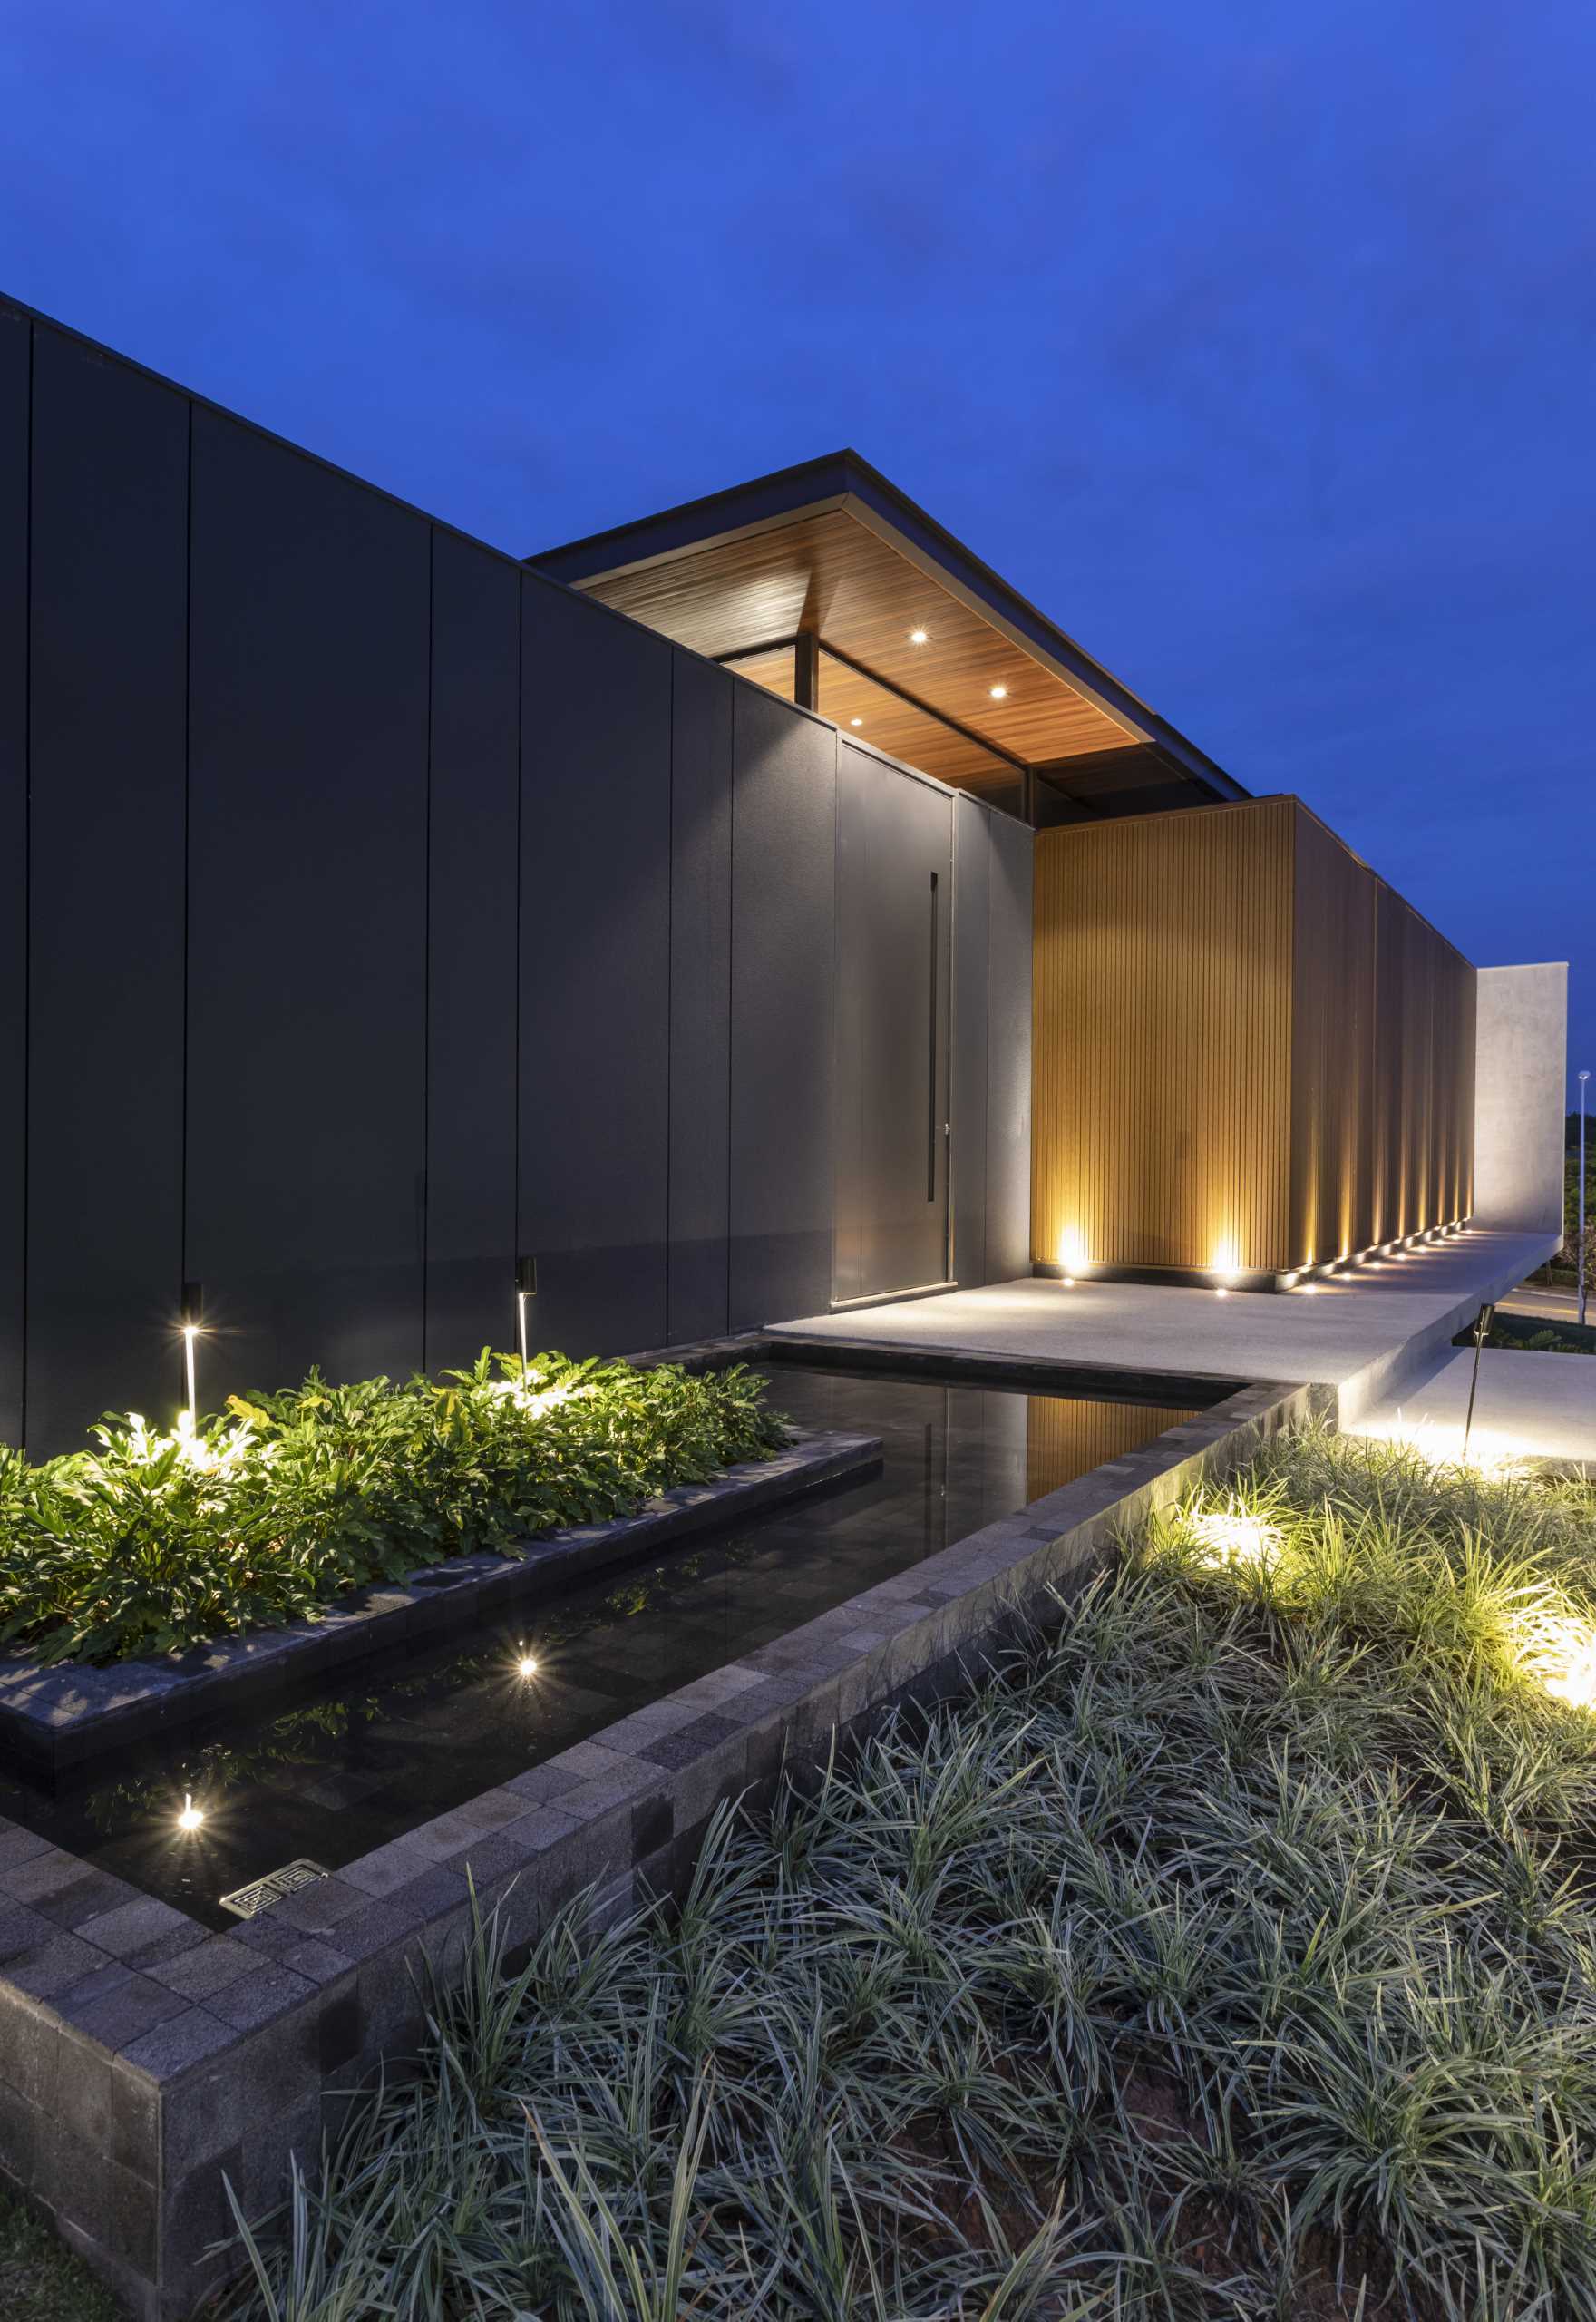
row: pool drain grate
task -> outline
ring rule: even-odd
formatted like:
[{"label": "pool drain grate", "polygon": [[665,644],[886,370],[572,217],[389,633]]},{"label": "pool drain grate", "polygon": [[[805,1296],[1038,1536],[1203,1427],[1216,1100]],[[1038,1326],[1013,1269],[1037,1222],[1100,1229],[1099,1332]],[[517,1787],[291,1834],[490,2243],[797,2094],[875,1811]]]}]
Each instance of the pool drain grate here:
[{"label": "pool drain grate", "polygon": [[219,1897],[219,1907],[244,1919],[251,1918],[265,1907],[331,1875],[325,1867],[307,1858],[298,1859],[234,1891]]}]

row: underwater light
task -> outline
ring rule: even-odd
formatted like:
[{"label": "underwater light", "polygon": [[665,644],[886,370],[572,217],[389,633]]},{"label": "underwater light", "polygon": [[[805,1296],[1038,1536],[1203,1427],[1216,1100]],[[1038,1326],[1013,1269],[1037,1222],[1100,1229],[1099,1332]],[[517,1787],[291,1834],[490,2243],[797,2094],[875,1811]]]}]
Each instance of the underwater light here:
[{"label": "underwater light", "polygon": [[203,1810],[194,1804],[191,1794],[186,1791],[183,1806],[177,1817],[177,1829],[185,1833],[192,1833],[200,1828],[205,1819]]},{"label": "underwater light", "polygon": [[536,1675],[539,1664],[534,1655],[522,1650],[518,1653],[516,1663],[516,1673],[521,1679],[527,1680]]}]

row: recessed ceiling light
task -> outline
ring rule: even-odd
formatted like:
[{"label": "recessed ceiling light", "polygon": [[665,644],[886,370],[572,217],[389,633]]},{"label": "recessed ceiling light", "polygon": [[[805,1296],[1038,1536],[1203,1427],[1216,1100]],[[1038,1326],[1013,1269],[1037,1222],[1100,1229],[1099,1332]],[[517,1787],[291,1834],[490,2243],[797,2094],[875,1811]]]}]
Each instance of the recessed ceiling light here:
[{"label": "recessed ceiling light", "polygon": [[909,632],[909,640],[910,644],[918,647],[926,645],[929,642],[929,633],[922,628],[918,628]]},{"label": "recessed ceiling light", "polygon": [[850,719],[851,727],[857,728],[861,727],[863,721],[861,717],[856,717]]},{"label": "recessed ceiling light", "polygon": [[1008,690],[1006,685],[998,684],[989,688],[989,698],[995,700],[1001,700],[1007,698]]}]

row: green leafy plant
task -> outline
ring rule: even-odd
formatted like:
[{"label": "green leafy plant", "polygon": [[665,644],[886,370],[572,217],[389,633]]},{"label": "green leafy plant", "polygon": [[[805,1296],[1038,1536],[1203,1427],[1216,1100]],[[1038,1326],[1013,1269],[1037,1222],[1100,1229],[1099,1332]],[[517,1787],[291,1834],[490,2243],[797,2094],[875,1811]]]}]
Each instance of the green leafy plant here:
[{"label": "green leafy plant", "polygon": [[42,1661],[103,1662],[180,1650],[223,1634],[307,1618],[348,1589],[459,1554],[514,1546],[559,1525],[600,1521],[635,1509],[669,1485],[705,1481],[734,1463],[767,1457],[785,1440],[785,1428],[764,1406],[765,1382],[742,1367],[701,1374],[540,1354],[528,1361],[484,1351],[472,1369],[395,1384],[381,1378],[335,1387],[314,1371],[299,1389],[230,1398],[227,1411],[161,1436],[139,1415],[108,1415],[93,1431],[99,1448],[36,1464],[0,1449],[0,1644],[24,1644]]}]

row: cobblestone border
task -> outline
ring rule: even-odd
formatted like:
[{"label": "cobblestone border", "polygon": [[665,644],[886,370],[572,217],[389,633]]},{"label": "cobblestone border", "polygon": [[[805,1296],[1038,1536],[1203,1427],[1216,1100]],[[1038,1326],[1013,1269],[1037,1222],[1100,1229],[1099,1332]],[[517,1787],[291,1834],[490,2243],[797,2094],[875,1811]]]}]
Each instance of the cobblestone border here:
[{"label": "cobblestone border", "polygon": [[304,1683],[341,1664],[402,1646],[430,1648],[460,1625],[556,1579],[560,1585],[878,1463],[881,1439],[852,1432],[793,1429],[787,1448],[764,1460],[740,1463],[706,1484],[673,1487],[632,1515],[593,1525],[563,1527],[530,1541],[522,1553],[467,1555],[421,1567],[404,1583],[375,1583],[331,1602],[317,1619],[225,1638],[159,1663],[129,1661],[101,1668],[74,1664],[46,1667],[21,1654],[0,1654],[0,1738],[34,1767],[60,1773],[92,1758]]},{"label": "cobblestone border", "polygon": [[471,1922],[468,1873],[482,1905],[501,1907],[512,1945],[530,1940],[553,1909],[586,1889],[596,1927],[625,1912],[647,1892],[680,1891],[716,1804],[741,1794],[768,1795],[784,1762],[816,1763],[837,1735],[857,1737],[897,1702],[962,1691],[988,1654],[1103,1559],[1116,1535],[1200,1479],[1230,1472],[1272,1432],[1334,1409],[1326,1390],[1260,1383],[616,1724],[384,1846],[222,1935],[9,1823],[0,1830],[0,2166],[148,2322],[176,2322],[219,2278],[205,2249],[231,2230],[223,2176],[252,2213],[281,2197],[290,2152],[311,2166],[350,2086],[413,2048],[423,2025],[412,1967],[423,1950],[444,1977],[459,1970]]}]

